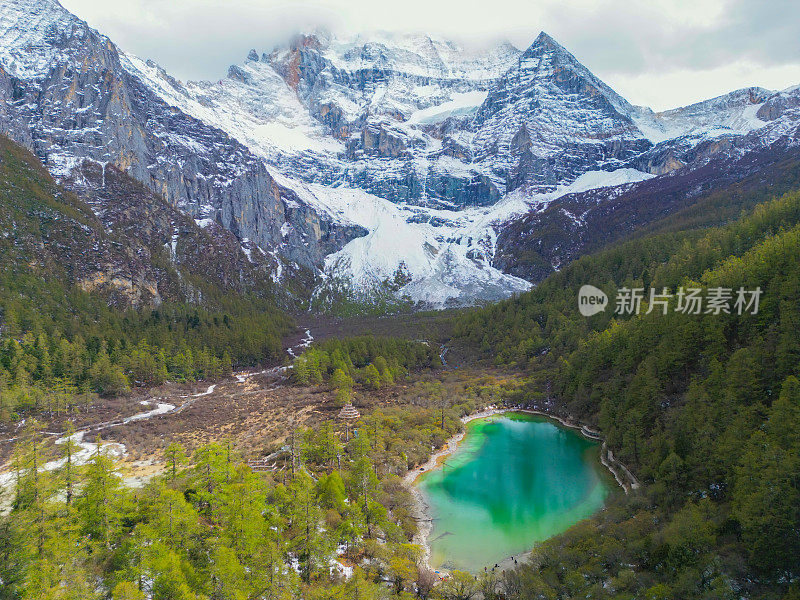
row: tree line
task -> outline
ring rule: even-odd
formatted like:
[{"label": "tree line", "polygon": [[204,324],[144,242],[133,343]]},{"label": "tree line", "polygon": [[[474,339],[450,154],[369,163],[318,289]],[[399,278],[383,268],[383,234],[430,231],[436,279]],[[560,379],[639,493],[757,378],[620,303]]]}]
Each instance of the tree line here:
[{"label": "tree line", "polygon": [[[460,317],[458,332],[501,364],[525,368],[528,384],[512,399],[516,402],[550,403],[565,414],[591,423],[600,429],[615,455],[635,470],[646,486],[643,492],[607,513],[536,550],[533,562],[515,574],[520,597],[678,598],[779,598],[796,593],[800,569],[800,383],[800,192],[765,203],[726,227],[645,236],[575,262],[528,294]],[[674,310],[674,298],[667,314],[614,315],[613,309],[585,319],[577,312],[577,290],[586,282],[611,292],[617,288],[740,287],[763,290],[758,314],[683,314]]]},{"label": "tree line", "polygon": [[229,298],[214,308],[187,304],[163,304],[157,308],[119,310],[108,306],[102,299],[76,289],[0,270],[0,420],[16,418],[21,411],[66,410],[89,401],[93,394],[111,396],[126,392],[132,386],[156,386],[168,381],[191,381],[218,377],[229,373],[232,368],[282,356],[282,337],[289,331],[291,320],[268,301],[254,298]]},{"label": "tree line", "polygon": [[293,379],[299,384],[328,383],[336,390],[337,397],[342,403],[349,401],[353,387],[358,384],[371,391],[392,384],[412,371],[441,367],[439,355],[435,348],[426,342],[413,341],[392,337],[360,336],[356,337],[331,339],[316,343],[293,360]]},{"label": "tree line", "polygon": [[[124,486],[119,466],[100,446],[87,465],[76,464],[74,437],[54,446],[43,443],[34,422],[28,424],[12,460],[15,470],[10,513],[0,518],[0,599],[153,600],[340,598],[375,599],[429,597],[457,600],[465,588],[476,594],[478,581],[463,572],[441,586],[425,565],[421,548],[411,543],[417,528],[411,495],[399,478],[462,427],[457,409],[447,409],[444,421],[435,409],[393,409],[371,413],[356,424],[357,435],[345,441],[331,420],[313,429],[295,431],[296,446],[284,456],[281,471],[253,474],[228,441],[198,447],[191,455],[175,442],[166,449],[166,471],[139,489]],[[57,469],[41,469],[56,451],[61,460]],[[343,556],[351,574],[338,561]]]}]

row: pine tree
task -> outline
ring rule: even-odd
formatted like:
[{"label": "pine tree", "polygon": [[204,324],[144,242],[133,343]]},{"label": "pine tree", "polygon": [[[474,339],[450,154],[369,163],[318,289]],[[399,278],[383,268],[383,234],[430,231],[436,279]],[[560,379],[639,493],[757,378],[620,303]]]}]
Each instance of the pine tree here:
[{"label": "pine tree", "polygon": [[90,373],[93,388],[100,394],[104,396],[115,396],[129,391],[129,386],[127,378],[119,365],[113,364],[110,359],[107,353],[103,350],[98,356],[91,368]]},{"label": "pine tree", "polygon": [[365,385],[371,389],[379,389],[381,386],[381,378],[380,374],[374,364],[371,363],[365,367],[363,376]]},{"label": "pine tree", "polygon": [[310,381],[310,375],[308,359],[305,355],[301,355],[294,360],[293,365],[293,379],[298,383],[302,385],[307,385]]},{"label": "pine tree", "polygon": [[380,376],[381,381],[386,384],[390,385],[394,383],[394,377],[390,369],[386,360],[383,356],[379,356],[375,358],[374,364]]},{"label": "pine tree", "polygon": [[71,505],[75,494],[75,489],[79,486],[81,469],[75,462],[74,457],[79,448],[76,439],[76,434],[73,422],[69,421],[65,434],[62,439],[62,454],[63,466],[61,469],[61,477],[63,482],[65,493],[65,502],[68,509]]},{"label": "pine tree", "polygon": [[169,478],[173,483],[176,479],[179,466],[185,462],[187,457],[186,456],[184,448],[179,444],[172,442],[168,446],[165,452],[165,459],[166,459],[169,471]]},{"label": "pine tree", "polygon": [[316,498],[315,486],[313,480],[305,469],[301,469],[294,476],[289,489],[292,500],[290,507],[290,518],[293,524],[293,529],[296,533],[293,542],[301,559],[303,567],[301,573],[304,581],[308,583],[323,564],[326,551],[326,541],[319,531],[319,524],[321,520],[321,513]]},{"label": "pine tree", "polygon": [[121,492],[121,479],[116,472],[116,466],[113,460],[103,452],[101,440],[98,435],[96,442],[96,451],[86,470],[85,483],[77,500],[76,505],[83,530],[94,541],[106,550],[110,550],[121,525],[123,506],[121,501],[124,496]]}]

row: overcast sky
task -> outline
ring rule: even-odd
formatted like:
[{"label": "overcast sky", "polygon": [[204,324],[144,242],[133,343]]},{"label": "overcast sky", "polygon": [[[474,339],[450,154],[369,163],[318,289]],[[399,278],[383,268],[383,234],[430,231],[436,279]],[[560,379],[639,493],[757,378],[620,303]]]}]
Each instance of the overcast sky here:
[{"label": "overcast sky", "polygon": [[751,84],[778,90],[800,83],[800,4],[795,0],[661,0],[657,2],[628,0],[489,0],[481,2],[458,0],[321,0],[292,2],[273,0],[61,0],[63,5],[130,52],[156,61],[180,79],[220,79],[232,63],[242,63],[250,47],[264,52],[288,40],[294,33],[320,27],[349,33],[376,30],[431,33],[477,44],[504,38],[523,49],[529,45],[541,29],[548,32],[600,78],[633,103],[661,110],[716,96]]}]

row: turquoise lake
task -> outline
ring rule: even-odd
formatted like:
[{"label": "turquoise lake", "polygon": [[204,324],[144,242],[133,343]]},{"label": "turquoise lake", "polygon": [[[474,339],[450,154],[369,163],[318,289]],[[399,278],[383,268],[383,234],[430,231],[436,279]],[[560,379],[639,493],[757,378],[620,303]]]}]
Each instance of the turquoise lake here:
[{"label": "turquoise lake", "polygon": [[520,413],[507,413],[468,422],[466,434],[457,450],[447,458],[442,467],[422,475],[417,482],[433,521],[433,528],[428,540],[431,547],[431,564],[435,567],[480,571],[513,555],[530,550],[535,544],[559,533],[601,509],[610,490],[610,485],[603,466],[599,462],[599,444],[583,437],[576,431],[557,426],[546,418]]}]

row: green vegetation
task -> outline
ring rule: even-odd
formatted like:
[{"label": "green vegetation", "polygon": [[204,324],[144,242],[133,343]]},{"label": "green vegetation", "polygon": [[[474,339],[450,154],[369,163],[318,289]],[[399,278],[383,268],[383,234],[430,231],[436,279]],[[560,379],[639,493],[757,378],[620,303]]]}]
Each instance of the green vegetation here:
[{"label": "green vegetation", "polygon": [[[72,442],[56,446],[65,461],[57,471],[41,471],[45,448],[33,425],[27,429],[13,459],[18,478],[11,514],[0,519],[0,599],[131,599],[174,600],[181,599],[397,598],[428,597],[436,578],[423,566],[421,549],[410,542],[416,530],[411,496],[399,477],[460,429],[459,413],[449,408],[442,423],[438,411],[419,409],[376,411],[356,424],[358,435],[345,443],[330,421],[313,430],[297,431],[297,446],[287,453],[279,471],[257,475],[238,459],[229,444],[204,445],[194,453],[191,466],[185,467],[183,450],[173,443],[167,452],[170,469],[138,491],[123,486],[115,462],[99,451],[87,466],[77,466],[70,460],[75,451]],[[333,566],[338,553],[352,563],[369,558],[346,582]],[[459,599],[458,590],[476,583],[463,573],[453,590],[443,588],[439,598]]]},{"label": "green vegetation", "polygon": [[0,312],[3,316],[3,335],[0,339],[0,419],[8,419],[15,411],[43,409],[60,410],[69,408],[72,403],[85,401],[89,392],[110,395],[122,393],[132,385],[156,386],[167,380],[178,381],[213,378],[229,373],[233,365],[251,364],[281,355],[280,335],[288,328],[287,319],[266,307],[260,312],[258,303],[232,302],[229,311],[210,311],[196,306],[165,305],[153,310],[116,311],[85,292],[60,290],[51,296],[42,284],[35,295],[15,293],[16,286],[8,285],[0,290]]},{"label": "green vegetation", "polygon": [[[502,363],[526,368],[529,380],[513,401],[552,402],[565,413],[599,426],[615,455],[632,468],[646,484],[645,489],[588,524],[577,527],[537,549],[532,563],[507,576],[501,586],[508,598],[740,598],[780,598],[796,589],[800,571],[800,388],[800,192],[760,205],[754,212],[725,227],[681,233],[664,233],[627,242],[574,263],[526,295],[461,317],[457,331]],[[586,319],[577,312],[577,290],[589,282],[611,293],[622,286],[676,290],[680,286],[762,289],[763,293],[758,314],[685,314],[671,310],[625,318],[608,311]]]},{"label": "green vegetation", "polygon": [[230,371],[232,366],[250,364],[280,355],[282,336],[288,331],[290,320],[266,294],[238,294],[195,278],[193,285],[203,299],[203,304],[165,300],[156,306],[118,306],[113,295],[83,291],[78,274],[98,268],[95,263],[84,264],[86,253],[102,254],[97,248],[121,248],[85,204],[56,185],[33,155],[0,137],[0,421],[17,417],[21,411],[63,411],[86,402],[93,393],[110,396],[121,393],[133,385],[157,385],[167,380],[180,381],[218,377]]},{"label": "green vegetation", "polygon": [[393,337],[360,336],[351,338],[333,339],[315,344],[293,361],[293,379],[301,384],[328,382],[337,392],[337,396],[341,402],[349,401],[351,389],[358,383],[371,391],[393,383],[411,371],[439,367],[441,363],[437,351],[428,343],[410,341]]},{"label": "green vegetation", "polygon": [[363,290],[354,290],[352,282],[338,277],[332,277],[325,281],[324,285],[316,290],[311,305],[311,309],[318,313],[340,318],[369,315],[376,316],[392,315],[413,312],[414,302],[407,296],[398,297],[398,291],[412,280],[405,263],[401,263],[393,276],[376,283]]}]

